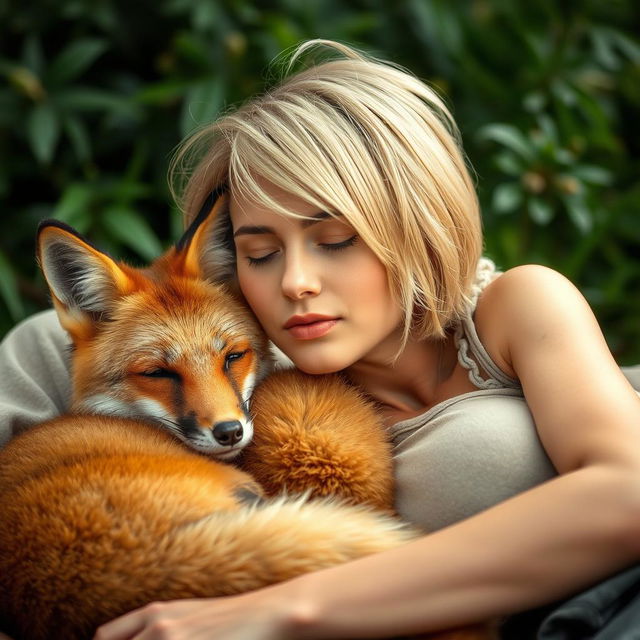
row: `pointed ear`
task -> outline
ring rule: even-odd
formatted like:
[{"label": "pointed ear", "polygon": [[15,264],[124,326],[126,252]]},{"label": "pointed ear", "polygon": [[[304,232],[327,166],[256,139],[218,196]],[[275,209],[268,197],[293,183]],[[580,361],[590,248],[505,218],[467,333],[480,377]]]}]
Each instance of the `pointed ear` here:
[{"label": "pointed ear", "polygon": [[198,215],[191,224],[175,247],[174,258],[178,260],[184,276],[204,279],[216,282],[228,282],[233,280],[235,276],[235,255],[233,244],[232,228],[228,212],[228,203],[229,197],[227,192],[214,191],[205,202]]},{"label": "pointed ear", "polygon": [[56,220],[46,220],[39,225],[37,236],[37,251],[39,263],[51,293],[61,324],[70,334],[73,339],[90,336],[94,333],[96,321],[100,319],[107,319],[117,298],[135,290],[135,281],[112,258],[95,248],[72,228]]}]

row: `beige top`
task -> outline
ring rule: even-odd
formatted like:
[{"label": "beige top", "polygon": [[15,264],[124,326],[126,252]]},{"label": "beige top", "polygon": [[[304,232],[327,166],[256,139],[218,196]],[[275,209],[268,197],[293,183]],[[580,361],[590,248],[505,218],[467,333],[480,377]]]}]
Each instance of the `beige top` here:
[{"label": "beige top", "polygon": [[[396,508],[401,516],[428,531],[434,531],[477,513],[510,497],[552,478],[556,473],[538,437],[534,420],[524,398],[519,382],[505,374],[493,361],[480,341],[474,324],[473,315],[479,295],[496,274],[492,261],[481,259],[476,281],[471,297],[468,314],[455,333],[459,363],[469,371],[469,379],[479,389],[441,402],[420,415],[397,423],[391,427],[396,469]],[[624,371],[636,386],[640,389],[640,366]]]}]

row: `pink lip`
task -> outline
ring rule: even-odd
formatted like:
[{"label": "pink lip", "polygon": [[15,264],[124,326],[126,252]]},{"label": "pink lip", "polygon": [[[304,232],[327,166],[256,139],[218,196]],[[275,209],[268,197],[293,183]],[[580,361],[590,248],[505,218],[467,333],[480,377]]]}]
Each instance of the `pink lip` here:
[{"label": "pink lip", "polygon": [[309,314],[301,316],[292,316],[285,324],[283,328],[289,331],[292,336],[297,339],[307,340],[320,337],[328,333],[339,320],[340,318],[324,316],[316,314]]}]

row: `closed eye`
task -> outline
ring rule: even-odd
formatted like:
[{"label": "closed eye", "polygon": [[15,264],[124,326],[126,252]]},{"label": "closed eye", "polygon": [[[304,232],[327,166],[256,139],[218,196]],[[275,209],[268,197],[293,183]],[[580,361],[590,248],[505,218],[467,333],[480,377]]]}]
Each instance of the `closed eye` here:
[{"label": "closed eye", "polygon": [[[348,248],[354,245],[358,239],[358,235],[356,234],[342,241],[334,243],[319,243],[318,246],[325,251],[332,252],[343,250]],[[247,260],[250,266],[258,266],[267,264],[270,261],[280,252],[278,251],[274,251],[264,256],[256,257],[247,256]]]},{"label": "closed eye", "polygon": [[256,258],[255,257],[247,256],[247,260],[250,266],[257,266],[268,262],[279,252],[274,251],[266,255]]},{"label": "closed eye", "polygon": [[358,239],[358,235],[354,235],[341,242],[333,243],[321,243],[319,246],[328,251],[338,251],[342,249],[345,249],[354,245]]},{"label": "closed eye", "polygon": [[161,367],[150,369],[139,373],[140,376],[151,378],[158,378],[180,380],[180,376],[177,372]]}]

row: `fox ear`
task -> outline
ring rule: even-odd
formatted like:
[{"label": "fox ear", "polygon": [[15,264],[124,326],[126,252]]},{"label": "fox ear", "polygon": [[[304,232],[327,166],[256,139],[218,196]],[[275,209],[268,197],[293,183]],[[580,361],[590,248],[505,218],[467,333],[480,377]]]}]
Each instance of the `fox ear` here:
[{"label": "fox ear", "polygon": [[179,259],[180,266],[183,274],[189,277],[201,278],[216,282],[228,282],[233,280],[235,276],[235,256],[231,223],[228,214],[228,194],[221,190],[217,190],[210,194],[198,214],[175,247],[175,258]]},{"label": "fox ear", "polygon": [[107,319],[117,298],[135,290],[135,282],[114,260],[94,247],[69,226],[56,220],[45,220],[39,226],[37,236],[37,251],[39,264],[52,295],[53,301],[62,326],[75,338],[91,335],[95,326],[96,318]]}]

